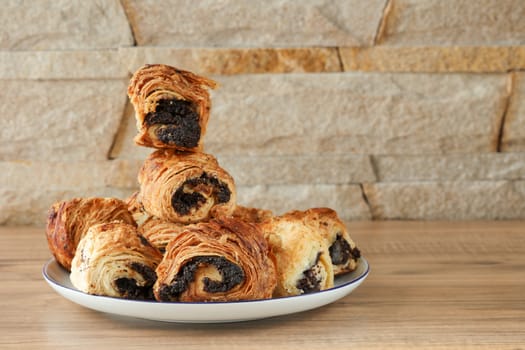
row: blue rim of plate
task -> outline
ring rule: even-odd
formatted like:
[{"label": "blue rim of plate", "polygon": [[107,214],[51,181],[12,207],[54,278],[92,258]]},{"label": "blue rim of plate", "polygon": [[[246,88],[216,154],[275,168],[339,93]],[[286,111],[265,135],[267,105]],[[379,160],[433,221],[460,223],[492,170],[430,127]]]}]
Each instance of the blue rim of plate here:
[{"label": "blue rim of plate", "polygon": [[[66,289],[79,294],[101,299],[110,299],[119,302],[144,303],[157,305],[158,304],[186,305],[234,304],[251,303],[262,303],[270,301],[290,299],[293,298],[306,298],[310,296],[318,295],[324,293],[328,293],[343,288],[347,287],[360,281],[366,278],[370,272],[370,266],[368,262],[364,257],[360,257],[358,261],[358,266],[361,264],[365,264],[365,270],[352,279],[341,284],[328,289],[313,293],[299,295],[257,300],[224,301],[208,302],[162,302],[150,300],[138,300],[128,299],[98,295],[87,294],[77,289],[62,284],[52,277],[47,273],[48,267],[55,262],[61,270],[62,268],[64,274],[70,274],[63,267],[59,265],[54,258],[49,259],[44,265],[42,269],[42,275],[46,281],[60,288]],[[355,272],[355,269],[354,271],[336,278],[342,279]]]}]

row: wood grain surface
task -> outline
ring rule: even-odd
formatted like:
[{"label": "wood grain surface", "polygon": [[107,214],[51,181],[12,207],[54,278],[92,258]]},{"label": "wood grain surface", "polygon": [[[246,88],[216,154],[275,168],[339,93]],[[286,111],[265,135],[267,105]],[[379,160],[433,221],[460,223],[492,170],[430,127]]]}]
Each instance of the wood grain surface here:
[{"label": "wood grain surface", "polygon": [[165,323],[114,316],[86,309],[66,300],[52,290],[42,278],[42,266],[50,257],[43,229],[16,227],[0,227],[0,349],[130,349],[339,349],[525,349],[525,222],[349,222],[348,227],[354,239],[371,265],[371,272],[367,280],[351,294],[337,302],[321,308],[288,316],[248,322],[204,325]]}]

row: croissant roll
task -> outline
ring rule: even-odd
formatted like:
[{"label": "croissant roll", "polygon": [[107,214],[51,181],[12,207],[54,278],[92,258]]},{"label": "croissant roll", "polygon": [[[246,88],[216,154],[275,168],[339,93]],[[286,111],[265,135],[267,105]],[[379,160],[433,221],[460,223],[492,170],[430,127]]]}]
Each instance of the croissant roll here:
[{"label": "croissant roll", "polygon": [[94,198],[74,198],[68,201],[63,201],[55,203],[50,209],[47,220],[46,235],[49,248],[58,263],[68,270],[71,270],[71,261],[75,254],[78,243],[91,225],[119,220],[132,225],[136,225],[132,215],[128,210],[126,203],[118,199],[112,198]]},{"label": "croissant roll", "polygon": [[211,105],[208,88],[215,88],[217,84],[212,80],[197,75],[193,73],[162,64],[153,64],[144,66],[135,72],[128,87],[128,95],[134,107],[137,124],[138,134],[135,138],[135,142],[139,145],[157,148],[174,148],[182,150],[198,151],[202,149],[202,141],[206,131]]},{"label": "croissant roll", "polygon": [[304,212],[305,220],[312,225],[316,229],[318,229],[328,245],[335,276],[350,272],[356,269],[358,260],[361,255],[359,250],[349,234],[344,223],[340,219],[335,211],[329,208],[312,208]]},{"label": "croissant roll", "polygon": [[194,223],[214,217],[229,215],[234,211],[236,200],[236,191],[233,178],[221,167],[213,156],[203,153],[180,152],[166,149],[153,152],[146,160],[139,172],[138,177],[140,185],[140,198],[145,210],[151,215],[164,220],[181,223]]},{"label": "croissant roll", "polygon": [[152,216],[146,212],[139,197],[139,191],[136,191],[129,196],[125,201],[127,205],[129,211],[132,215],[137,225],[139,226],[149,220]]},{"label": "croissant roll", "polygon": [[168,243],[164,257],[157,269],[158,279],[154,287],[154,293],[157,300],[162,301],[207,302],[249,300],[266,299],[271,298],[276,283],[275,266],[269,255],[268,246],[259,227],[253,224],[243,222],[227,217],[205,223],[191,225]]},{"label": "croissant roll", "polygon": [[120,222],[93,225],[79,243],[76,254],[73,258],[70,279],[73,285],[81,291],[90,294],[132,299],[148,299],[153,300],[152,287],[156,280],[155,270],[162,258],[162,254],[143,237],[138,234],[136,228],[132,225]]},{"label": "croissant roll", "polygon": [[184,230],[186,229],[187,225],[179,223],[170,222],[155,217],[151,217],[143,223],[138,227],[138,233],[145,237],[149,242],[163,253],[165,252],[167,244],[175,237]]},{"label": "croissant roll", "polygon": [[261,223],[273,217],[273,213],[270,210],[251,207],[247,207],[239,205],[237,205],[234,210],[232,214],[233,217],[242,221],[254,223]]},{"label": "croissant roll", "polygon": [[328,247],[325,240],[318,231],[304,221],[302,216],[295,212],[290,212],[261,224],[272,251],[276,259],[277,275],[277,286],[274,293],[274,297],[292,296],[315,292],[331,288],[334,284],[334,275]]}]

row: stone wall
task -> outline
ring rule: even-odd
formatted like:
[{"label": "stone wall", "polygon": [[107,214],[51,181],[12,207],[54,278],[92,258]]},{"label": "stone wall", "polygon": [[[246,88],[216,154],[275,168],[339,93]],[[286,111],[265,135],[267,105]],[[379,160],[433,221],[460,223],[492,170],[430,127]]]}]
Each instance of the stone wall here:
[{"label": "stone wall", "polygon": [[320,206],[334,207],[347,220],[420,219],[424,220],[525,219],[525,19],[524,0],[254,0],[168,0],[163,2],[151,0],[42,0],[30,2],[4,0],[0,18],[0,224],[44,224],[48,207],[55,201],[76,196],[116,196],[123,199],[137,188],[136,174],[143,160],[152,150],[133,145],[135,130],[133,111],[125,94],[130,75],[144,63],[165,63],[215,78],[221,85],[213,94],[213,108],[204,147],[236,178],[239,204],[270,208],[276,212]]}]

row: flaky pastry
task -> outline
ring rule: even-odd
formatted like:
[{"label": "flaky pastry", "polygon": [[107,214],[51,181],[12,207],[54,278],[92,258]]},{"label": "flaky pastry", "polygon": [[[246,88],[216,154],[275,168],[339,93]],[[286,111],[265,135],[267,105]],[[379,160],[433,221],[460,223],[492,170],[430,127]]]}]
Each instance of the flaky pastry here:
[{"label": "flaky pastry", "polygon": [[212,80],[177,68],[162,64],[148,64],[137,70],[132,77],[128,87],[128,96],[135,110],[136,122],[138,133],[134,141],[139,145],[157,148],[175,148],[181,150],[197,151],[202,150],[202,141],[206,131],[211,105],[208,88],[215,88],[217,84]]},{"label": "flaky pastry", "polygon": [[157,269],[158,279],[154,287],[155,298],[160,301],[203,301],[210,302],[266,299],[271,297],[276,283],[275,266],[269,254],[268,246],[262,232],[258,226],[231,218],[224,217],[210,222],[190,225],[168,244],[164,257]]},{"label": "flaky pastry", "polygon": [[355,243],[352,239],[345,225],[334,210],[329,208],[312,208],[302,212],[298,212],[297,215],[302,216],[306,223],[310,225],[316,230],[318,230],[328,245],[330,256],[334,271],[335,276],[337,276],[355,270],[360,256],[360,252]]},{"label": "flaky pastry", "polygon": [[48,215],[46,230],[46,234],[49,248],[58,263],[68,270],[71,268],[71,261],[76,251],[78,243],[92,225],[102,223],[119,220],[132,225],[136,224],[130,212],[128,211],[126,203],[121,200],[114,198],[103,198],[93,197],[91,198],[74,198],[70,200],[62,201],[55,203],[51,208]]},{"label": "flaky pastry", "polygon": [[311,293],[331,288],[334,284],[334,275],[328,247],[325,240],[320,233],[304,221],[302,215],[298,215],[294,212],[290,212],[283,215],[275,217],[261,224],[262,229],[276,259],[277,277],[277,286],[274,293],[274,297],[290,296]]},{"label": "flaky pastry", "polygon": [[112,222],[92,226],[80,241],[75,255],[73,259],[70,277],[72,284],[81,291],[90,294],[132,299],[153,299],[152,287],[156,280],[155,270],[162,258],[161,252],[150,244],[146,239],[137,233],[136,227],[122,222]]},{"label": "flaky pastry", "polygon": [[236,190],[233,178],[221,167],[213,156],[205,153],[183,152],[168,149],[154,151],[145,161],[137,176],[140,186],[140,192],[139,196],[142,204],[147,213],[163,220],[186,224],[207,220],[213,217],[226,216],[232,213],[236,204]]}]

